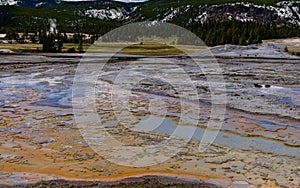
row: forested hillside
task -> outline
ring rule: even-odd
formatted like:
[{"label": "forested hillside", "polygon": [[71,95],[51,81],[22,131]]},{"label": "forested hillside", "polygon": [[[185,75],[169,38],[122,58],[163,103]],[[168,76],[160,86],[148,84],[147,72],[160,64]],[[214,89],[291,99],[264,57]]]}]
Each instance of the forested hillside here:
[{"label": "forested hillside", "polygon": [[[246,2],[239,2],[235,0],[217,0],[213,1],[205,0],[152,0],[142,3],[125,3],[110,1],[74,2],[70,2],[50,0],[45,1],[37,0],[23,0],[7,6],[3,0],[0,7],[0,33],[6,33],[8,39],[18,39],[17,33],[36,33],[36,37],[50,30],[50,20],[55,20],[57,34],[62,36],[66,33],[75,33],[80,35],[80,33],[91,34],[96,38],[121,25],[138,21],[167,22],[173,23],[188,29],[197,35],[209,45],[212,46],[222,44],[244,44],[259,43],[262,39],[266,39],[296,37],[300,36],[300,3],[292,1],[281,2],[276,0],[267,1],[261,0],[250,0]],[[178,41],[183,43],[186,41]]]}]

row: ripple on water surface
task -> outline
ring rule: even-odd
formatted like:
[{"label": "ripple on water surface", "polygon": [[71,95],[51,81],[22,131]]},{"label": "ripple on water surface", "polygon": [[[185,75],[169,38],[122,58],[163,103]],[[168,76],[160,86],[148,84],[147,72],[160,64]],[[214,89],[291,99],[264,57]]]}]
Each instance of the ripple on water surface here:
[{"label": "ripple on water surface", "polygon": [[[72,81],[73,77],[60,76],[56,76],[49,78],[35,77],[41,74],[34,73],[29,75],[22,75],[7,77],[0,79],[1,83],[1,87],[2,93],[1,91],[0,97],[9,100],[27,100],[29,96],[26,96],[26,92],[25,94],[24,91],[29,92],[33,92],[42,93],[41,100],[30,103],[36,105],[56,107],[63,108],[72,108],[71,101],[71,96],[72,92],[71,88],[72,84],[71,79]],[[0,105],[1,107],[1,100]]]}]

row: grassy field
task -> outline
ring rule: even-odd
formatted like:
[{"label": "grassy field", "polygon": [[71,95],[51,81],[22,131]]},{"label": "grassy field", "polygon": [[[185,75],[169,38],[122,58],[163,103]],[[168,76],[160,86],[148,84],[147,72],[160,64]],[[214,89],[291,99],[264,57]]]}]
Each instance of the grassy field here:
[{"label": "grassy field", "polygon": [[[143,42],[142,44],[138,42],[130,42],[132,43],[124,42],[116,42],[112,43],[98,42],[92,45],[88,44],[83,44],[83,52],[96,53],[118,53],[138,55],[174,55],[194,52],[208,48],[204,46],[182,45],[172,45],[162,44],[154,42]],[[276,43],[281,45],[276,45],[284,50],[285,46],[291,54],[300,53],[300,38],[292,38],[288,39],[281,39],[263,40],[263,44],[272,43]],[[0,49],[6,49],[11,50],[17,52],[31,52],[36,53],[42,51],[42,44],[0,44]],[[69,49],[74,48],[75,52],[79,52],[79,45],[72,43],[64,43],[62,51],[63,53],[67,52]]]},{"label": "grassy field", "polygon": [[[12,44],[0,44],[0,49],[7,49],[16,52],[31,52],[36,53],[41,51],[42,49],[42,44],[30,44],[32,43],[25,44],[21,44],[16,43]],[[74,48],[77,52],[79,49],[79,48],[78,44],[65,43],[63,46],[62,52],[66,52],[69,50],[67,49]],[[83,51],[86,51],[90,46],[89,44],[85,44],[81,47],[83,47]]]},{"label": "grassy field", "polygon": [[11,50],[17,52],[37,52],[37,51],[42,49],[42,44],[0,44],[0,49],[6,49]]},{"label": "grassy field", "polygon": [[[62,52],[67,52],[69,49],[74,48],[78,53],[79,49],[79,45],[78,44],[70,43],[64,43],[63,46]],[[83,52],[86,52],[89,47],[92,45],[89,44],[83,44],[82,47]]]},{"label": "grassy field", "polygon": [[287,48],[285,49],[290,53],[294,55],[299,55],[300,53],[300,38],[290,38],[288,39],[277,39],[267,40],[263,40],[263,42],[264,44],[269,43],[278,43],[282,44],[281,47],[283,49]]},{"label": "grassy field", "polygon": [[[206,48],[206,47],[187,45],[169,45],[157,43],[150,42],[138,43],[128,43],[122,42],[108,43],[104,43],[100,42],[102,43],[97,43],[93,45],[87,44],[83,44],[83,52],[96,53],[121,53],[125,54],[144,55],[174,55],[188,53],[198,51]],[[0,44],[0,49],[6,49],[11,50],[17,52],[31,52],[36,53],[41,52],[42,48],[42,44]],[[79,52],[79,45],[71,43],[64,43],[62,51],[64,53],[73,48],[75,49],[75,52]]]},{"label": "grassy field", "polygon": [[151,42],[135,43],[124,43],[120,42],[112,43],[101,43],[103,42],[93,45],[89,50],[89,52],[110,53],[121,53],[125,54],[142,55],[174,55],[188,53],[197,51],[205,49],[206,47],[201,46],[183,45],[170,45]]}]

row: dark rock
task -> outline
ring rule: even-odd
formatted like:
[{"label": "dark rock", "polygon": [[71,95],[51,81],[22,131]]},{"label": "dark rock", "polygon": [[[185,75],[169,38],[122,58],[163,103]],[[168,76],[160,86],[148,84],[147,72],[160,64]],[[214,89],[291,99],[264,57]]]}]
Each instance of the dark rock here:
[{"label": "dark rock", "polygon": [[59,127],[64,126],[70,125],[68,123],[64,122],[57,122],[57,126],[61,126]]},{"label": "dark rock", "polygon": [[49,139],[45,140],[44,140],[39,143],[44,146],[45,146],[49,144],[54,141],[56,140],[52,138]]},{"label": "dark rock", "polygon": [[262,88],[263,86],[259,84],[254,84],[254,87],[257,88]]}]

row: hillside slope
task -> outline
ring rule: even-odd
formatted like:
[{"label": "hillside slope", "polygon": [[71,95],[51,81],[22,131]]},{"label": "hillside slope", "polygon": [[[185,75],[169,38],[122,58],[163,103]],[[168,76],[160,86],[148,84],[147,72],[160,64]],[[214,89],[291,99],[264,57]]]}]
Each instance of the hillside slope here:
[{"label": "hillside slope", "polygon": [[108,0],[97,0],[91,1],[73,2],[61,0],[1,0],[0,5],[14,5],[48,11],[58,12],[59,13],[63,12],[77,16],[83,16],[105,20],[127,22],[150,20],[176,23],[182,25],[186,25],[192,22],[223,21],[229,20],[252,21],[263,23],[290,24],[300,26],[300,2],[294,1],[282,1],[272,0],[268,1],[262,0],[248,0],[247,2],[234,0],[216,0],[212,1],[206,0],[179,0],[175,1],[169,0],[153,0],[143,3],[125,3]]},{"label": "hillside slope", "polygon": [[175,1],[171,0],[152,0],[142,3],[126,3],[109,0],[100,0],[76,2],[72,2],[65,0],[0,0],[0,33],[15,32],[33,32],[49,30],[49,20],[56,20],[58,32],[71,32],[97,34],[101,35],[121,25],[138,21],[167,22],[177,24],[190,30],[199,36],[209,45],[226,44],[226,43],[237,44],[248,44],[260,42],[263,39],[294,37],[300,36],[300,1],[283,1],[273,0],[269,1],[261,0],[249,0],[246,2],[240,2],[236,0],[179,0]]}]

